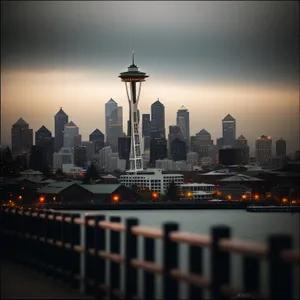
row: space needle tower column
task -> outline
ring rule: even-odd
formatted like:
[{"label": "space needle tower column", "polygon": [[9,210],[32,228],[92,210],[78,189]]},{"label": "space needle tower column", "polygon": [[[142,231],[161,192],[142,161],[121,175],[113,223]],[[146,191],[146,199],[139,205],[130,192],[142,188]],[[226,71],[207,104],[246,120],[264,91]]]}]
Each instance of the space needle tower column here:
[{"label": "space needle tower column", "polygon": [[132,51],[132,65],[129,66],[127,72],[120,73],[119,77],[121,78],[122,82],[125,82],[126,91],[129,104],[129,111],[131,123],[131,138],[130,161],[130,171],[139,171],[143,170],[143,163],[141,149],[141,141],[139,131],[138,106],[140,95],[142,83],[148,77],[145,73],[138,71],[138,67],[134,64],[134,51]]}]

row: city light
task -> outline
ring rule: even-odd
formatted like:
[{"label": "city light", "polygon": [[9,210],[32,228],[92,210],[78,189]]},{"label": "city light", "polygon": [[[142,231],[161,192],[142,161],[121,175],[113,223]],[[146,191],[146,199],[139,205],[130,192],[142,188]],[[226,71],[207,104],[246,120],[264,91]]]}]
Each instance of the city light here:
[{"label": "city light", "polygon": [[259,200],[259,198],[260,198],[258,194],[255,194],[254,198],[255,200]]},{"label": "city light", "polygon": [[53,198],[54,202],[56,199],[55,195]]},{"label": "city light", "polygon": [[112,199],[114,203],[115,202],[119,202],[120,199],[118,195],[114,195]]},{"label": "city light", "polygon": [[282,202],[285,203],[289,202],[288,201],[288,199],[286,198],[282,198]]},{"label": "city light", "polygon": [[152,198],[156,199],[157,197],[158,199],[158,193],[154,192],[152,194]]},{"label": "city light", "polygon": [[17,197],[19,198],[17,199],[22,200],[22,196],[21,195]]},{"label": "city light", "polygon": [[39,199],[39,200],[42,204],[45,200],[45,199],[42,195]]},{"label": "city light", "polygon": [[232,198],[231,195],[228,195],[227,198],[229,200],[233,199]]},{"label": "city light", "polygon": [[242,199],[246,200],[245,199],[248,197],[246,195],[242,195]]}]

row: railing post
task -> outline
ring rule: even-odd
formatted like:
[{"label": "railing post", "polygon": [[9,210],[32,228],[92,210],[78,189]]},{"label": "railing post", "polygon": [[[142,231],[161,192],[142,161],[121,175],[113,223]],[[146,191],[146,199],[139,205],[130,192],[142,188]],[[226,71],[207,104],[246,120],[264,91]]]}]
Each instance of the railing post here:
[{"label": "railing post", "polygon": [[163,300],[174,300],[178,299],[178,295],[179,291],[178,286],[178,281],[171,277],[170,270],[178,268],[178,247],[177,243],[171,241],[169,235],[172,231],[177,231],[179,227],[177,223],[165,223],[163,227],[164,234],[163,239],[163,262],[164,266],[163,275],[163,282],[164,286],[163,291]]},{"label": "railing post", "polygon": [[244,257],[243,258],[243,278],[244,292],[247,294],[254,296],[258,296],[260,292],[260,262],[258,258],[256,257],[246,256]]},{"label": "railing post", "polygon": [[292,248],[292,238],[287,235],[274,235],[269,238],[269,283],[270,299],[283,299],[288,300],[292,299],[293,291],[293,287],[292,280],[293,282],[292,269],[292,265],[288,263],[283,261],[280,256],[283,250],[287,250]]},{"label": "railing post", "polygon": [[[155,298],[155,291],[156,293],[155,286],[155,275],[152,273],[145,270],[143,272],[143,283],[144,281],[143,289],[144,287],[143,299],[148,300],[154,300]],[[154,263],[155,261],[155,240],[154,238],[144,237],[144,259],[145,261]]]},{"label": "railing post", "polygon": [[[191,245],[190,247],[189,245],[189,273],[194,275],[203,276],[203,272],[202,274],[203,268],[203,249],[199,247]],[[194,285],[190,284],[189,287],[189,299],[203,299],[203,289]]]},{"label": "railing post", "polygon": [[[116,299],[114,292],[115,292],[120,289],[120,264],[112,261],[110,261],[109,264],[110,268],[109,269],[110,281],[109,279],[110,284],[110,288],[109,297],[110,300]],[[116,231],[110,230],[110,253],[115,253],[120,254],[120,233]],[[110,217],[110,222],[116,222],[120,223],[121,219],[122,218],[113,216],[114,217]]]},{"label": "railing post", "polygon": [[70,241],[71,245],[70,252],[69,254],[71,259],[70,262],[71,262],[70,267],[70,275],[69,280],[71,288],[75,288],[74,289],[78,288],[78,280],[77,276],[81,274],[79,274],[80,258],[80,254],[78,254],[75,250],[75,246],[79,244],[80,238],[80,231],[77,224],[74,222],[75,218],[79,218],[81,216],[78,214],[71,214],[70,233]]},{"label": "railing post", "polygon": [[106,262],[103,258],[99,257],[99,252],[101,251],[105,251],[106,249],[106,230],[102,228],[98,225],[100,221],[105,221],[105,216],[103,215],[99,215],[101,216],[96,216],[94,217],[95,223],[94,238],[95,258],[95,264],[94,283],[94,287],[95,299],[103,299],[105,295],[103,291],[100,287],[100,286],[105,284],[106,268]]},{"label": "railing post", "polygon": [[81,264],[81,269],[82,275],[84,279],[84,284],[82,292],[87,293],[85,294],[90,294],[91,290],[91,286],[89,282],[90,279],[94,279],[94,273],[96,272],[95,267],[93,263],[95,261],[95,257],[94,255],[90,255],[89,250],[94,249],[95,249],[94,240],[94,234],[95,228],[88,225],[89,220],[91,220],[95,217],[83,215],[84,219],[84,225],[81,230],[82,232],[81,234],[82,246],[84,246],[84,260],[82,266]]},{"label": "railing post", "polygon": [[137,276],[137,272],[136,268],[132,267],[131,264],[131,260],[137,258],[137,236],[134,235],[131,230],[133,226],[138,226],[138,219],[134,218],[130,218],[126,220],[125,248],[125,277],[124,275],[125,283],[125,298],[126,300],[130,300],[131,299],[137,295],[137,284],[138,280]]},{"label": "railing post", "polygon": [[219,241],[224,238],[230,238],[230,228],[226,226],[214,226],[211,232],[212,236],[211,259],[211,293],[210,297],[215,300],[224,299],[229,299],[230,297],[223,295],[221,289],[223,285],[228,285],[230,280],[230,253],[224,252],[219,248]]},{"label": "railing post", "polygon": [[69,242],[69,238],[70,238],[69,234],[69,230],[70,224],[67,223],[65,219],[69,217],[69,214],[64,213],[62,214],[61,229],[61,243],[62,241],[61,256],[60,265],[61,265],[63,281],[66,282],[68,279],[68,274],[70,267],[70,260],[69,251],[66,247],[66,243]]}]

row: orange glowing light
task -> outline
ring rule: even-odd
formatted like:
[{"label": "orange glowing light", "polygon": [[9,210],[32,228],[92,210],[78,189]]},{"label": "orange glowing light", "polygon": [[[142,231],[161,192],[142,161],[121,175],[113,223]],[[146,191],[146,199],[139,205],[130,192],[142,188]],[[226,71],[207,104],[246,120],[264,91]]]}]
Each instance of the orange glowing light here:
[{"label": "orange glowing light", "polygon": [[290,203],[295,204],[298,202],[296,200],[291,200],[293,201]]},{"label": "orange glowing light", "polygon": [[287,198],[283,198],[282,201],[283,203],[287,203],[288,201],[288,199]]},{"label": "orange glowing light", "polygon": [[229,195],[227,196],[228,200],[231,200],[232,199],[231,195]]},{"label": "orange glowing light", "polygon": [[258,200],[259,199],[259,195],[257,194],[254,196],[255,200]]},{"label": "orange glowing light", "polygon": [[24,187],[22,187],[22,190],[24,190]]},{"label": "orange glowing light", "polygon": [[113,202],[119,202],[119,198],[120,199],[118,195],[114,195],[116,196],[113,196]]},{"label": "orange glowing light", "polygon": [[154,198],[158,198],[158,194],[154,192],[153,194],[152,192],[152,197]]},{"label": "orange glowing light", "polygon": [[56,199],[55,195],[53,198],[54,202]]},{"label": "orange glowing light", "polygon": [[242,195],[242,199],[246,200],[245,199],[248,197],[246,195]]},{"label": "orange glowing light", "polygon": [[42,204],[45,200],[45,199],[42,195],[39,199],[39,200]]},{"label": "orange glowing light", "polygon": [[21,195],[17,197],[19,198],[17,199],[22,200],[22,196]]}]

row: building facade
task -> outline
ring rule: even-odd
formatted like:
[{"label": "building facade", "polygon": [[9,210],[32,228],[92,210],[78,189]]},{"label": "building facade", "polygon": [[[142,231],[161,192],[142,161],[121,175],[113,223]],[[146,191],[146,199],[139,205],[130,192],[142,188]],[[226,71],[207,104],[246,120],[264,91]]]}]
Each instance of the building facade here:
[{"label": "building facade", "polygon": [[269,160],[272,156],[272,140],[270,136],[267,136],[263,135],[257,138],[255,145],[256,157],[256,162],[260,164],[261,166],[268,165],[269,161]]},{"label": "building facade", "polygon": [[233,146],[235,145],[236,137],[236,121],[229,113],[222,121],[223,142],[223,145],[226,146]]},{"label": "building facade", "polygon": [[33,130],[29,128],[29,124],[25,122],[21,117],[16,123],[12,125],[11,132],[12,153],[15,157],[15,155],[29,154],[31,149],[31,147],[33,144]]},{"label": "building facade", "polygon": [[189,151],[190,139],[190,126],[189,113],[188,109],[184,106],[183,105],[178,109],[177,113],[176,124],[180,127],[180,131],[186,144],[187,151]]},{"label": "building facade", "polygon": [[35,145],[44,148],[46,153],[47,163],[50,166],[52,166],[53,162],[54,146],[54,139],[50,130],[49,130],[44,126],[42,126],[39,130],[35,132]]},{"label": "building facade", "polygon": [[279,156],[286,156],[286,141],[284,139],[280,138],[280,139],[276,141],[276,154],[277,158]]},{"label": "building facade", "polygon": [[54,117],[55,135],[54,148],[55,146],[55,152],[57,152],[63,147],[64,141],[64,130],[65,126],[68,122],[68,116],[60,107],[60,109]]},{"label": "building facade", "polygon": [[164,138],[166,137],[165,130],[165,108],[163,104],[158,100],[154,102],[151,106],[151,128],[150,133],[151,137],[157,138],[159,137]]},{"label": "building facade", "polygon": [[99,153],[100,149],[102,149],[103,148],[105,143],[104,140],[104,135],[99,129],[95,129],[89,136],[89,141],[93,142],[95,146],[95,150],[94,151],[95,153]]}]

